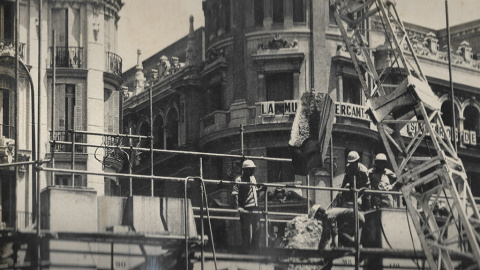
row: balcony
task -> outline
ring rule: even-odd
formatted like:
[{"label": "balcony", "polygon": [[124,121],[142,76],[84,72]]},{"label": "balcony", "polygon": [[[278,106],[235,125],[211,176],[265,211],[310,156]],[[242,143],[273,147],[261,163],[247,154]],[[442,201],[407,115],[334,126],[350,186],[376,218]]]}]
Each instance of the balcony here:
[{"label": "balcony", "polygon": [[[14,57],[15,57],[15,45],[13,41],[5,39],[0,39],[0,55],[8,55]],[[24,43],[19,43],[19,57],[22,62],[25,62],[26,48],[26,44]]]},{"label": "balcony", "polygon": [[[54,134],[54,141],[72,142],[72,135],[70,131],[55,131]],[[57,152],[71,152],[72,150],[72,145],[62,144],[55,144],[54,148],[56,153]],[[75,142],[78,143],[84,143],[84,134],[75,134]],[[84,153],[84,147],[82,146],[76,145],[75,148],[75,153]]]},{"label": "balcony", "polygon": [[[84,60],[83,47],[56,47],[55,67],[74,68],[85,68],[84,64]],[[53,60],[53,48],[51,48],[51,59]],[[51,67],[53,67],[53,61],[51,63]]]},{"label": "balcony", "polygon": [[110,73],[112,73],[116,75],[121,76],[122,72],[122,58],[118,55],[114,53],[110,52],[106,52],[106,71]]}]

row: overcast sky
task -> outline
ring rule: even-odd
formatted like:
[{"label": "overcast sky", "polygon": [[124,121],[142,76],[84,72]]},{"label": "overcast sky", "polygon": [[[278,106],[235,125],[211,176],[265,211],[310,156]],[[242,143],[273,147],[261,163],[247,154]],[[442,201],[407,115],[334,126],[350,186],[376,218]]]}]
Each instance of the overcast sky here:
[{"label": "overcast sky", "polygon": [[[189,27],[189,16],[193,15],[195,19],[194,25],[195,29],[204,25],[204,20],[201,0],[122,0],[125,4],[120,13],[121,18],[119,22],[119,53],[123,60],[124,72],[136,64],[136,48],[142,49],[142,59],[147,58],[187,34]],[[403,21],[413,23],[436,29],[445,28],[445,0],[396,0],[399,13]],[[480,0],[449,0],[450,26],[474,20],[480,19]]]}]

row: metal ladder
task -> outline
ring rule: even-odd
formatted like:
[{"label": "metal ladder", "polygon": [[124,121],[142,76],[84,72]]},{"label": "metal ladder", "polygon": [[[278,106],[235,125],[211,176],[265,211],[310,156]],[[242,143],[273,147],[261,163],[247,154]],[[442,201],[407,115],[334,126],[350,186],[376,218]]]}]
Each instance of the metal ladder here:
[{"label": "metal ladder", "polygon": [[[465,258],[461,268],[468,269],[480,268],[480,236],[476,230],[480,224],[479,212],[468,184],[465,169],[449,138],[443,138],[438,134],[446,130],[441,118],[440,109],[441,105],[437,96],[433,93],[421,68],[403,23],[399,17],[392,0],[330,0],[330,7],[353,63],[367,100],[370,118],[375,123],[398,179],[403,184],[402,191],[406,205],[431,269],[453,269],[459,265],[450,258],[450,254],[455,254]],[[378,31],[367,26],[373,18],[380,22],[382,26],[381,32],[385,35],[384,51],[391,55],[392,62],[377,68],[371,52],[376,48],[370,48],[367,37],[370,31]],[[410,141],[404,139],[399,131],[408,125],[414,125],[418,127]],[[438,215],[438,207],[443,204],[445,210],[442,217]]]}]

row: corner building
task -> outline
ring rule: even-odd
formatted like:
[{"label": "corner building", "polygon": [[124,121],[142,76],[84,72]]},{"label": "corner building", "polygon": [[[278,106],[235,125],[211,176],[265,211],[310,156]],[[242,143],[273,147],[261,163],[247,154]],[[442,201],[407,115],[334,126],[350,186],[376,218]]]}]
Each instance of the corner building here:
[{"label": "corner building", "polygon": [[[329,11],[329,1],[291,0],[203,0],[205,27],[194,31],[191,18],[190,34],[145,60],[122,75],[131,95],[124,103],[124,130],[133,134],[149,135],[148,92],[151,86],[153,97],[153,135],[158,147],[165,149],[189,150],[207,152],[241,154],[241,127],[243,127],[244,155],[290,158],[288,143],[294,115],[302,94],[313,89],[317,92],[331,94],[335,103],[335,122],[333,128],[333,173],[328,166],[308,178],[295,175],[291,164],[278,162],[255,161],[258,168],[255,173],[258,182],[268,183],[281,182],[299,182],[316,186],[339,187],[342,183],[348,152],[355,150],[360,154],[362,163],[370,167],[376,154],[385,151],[374,126],[366,115],[365,99],[353,65],[334,20]],[[480,153],[477,143],[479,132],[480,64],[476,49],[480,20],[452,27],[453,61],[453,74],[456,100],[459,154],[468,172],[474,195],[480,196]],[[414,43],[414,47],[433,90],[443,102],[442,109],[445,125],[452,126],[452,121],[448,96],[449,88],[445,30],[435,30],[407,23],[407,28]],[[173,175],[182,177],[199,174],[198,158],[174,159],[180,155],[158,153],[154,158],[155,175]],[[307,199],[327,207],[336,193],[321,191],[304,192],[292,189],[286,191],[299,195],[280,203],[272,199],[268,209],[303,213],[307,212]],[[239,171],[239,162],[231,159],[205,158],[204,163],[204,178],[232,180]],[[379,69],[395,60],[382,48],[386,38],[379,34],[372,34],[369,39],[374,48],[375,63]],[[207,187],[210,199],[220,207],[228,207],[231,190],[227,187]],[[235,222],[225,221],[216,232],[224,231],[223,242],[217,245],[233,245],[240,239],[226,230],[235,226]],[[149,174],[149,156],[146,152],[143,157],[138,155],[140,162],[133,166],[133,171]],[[167,188],[166,183],[157,183],[155,187],[155,196],[175,195],[175,189]],[[383,29],[380,22],[373,17],[364,27]],[[149,188],[149,181],[133,190],[133,194],[142,194]],[[407,127],[403,133],[407,141],[417,127]],[[444,136],[453,136],[446,130]],[[401,71],[392,69],[393,73]]]},{"label": "corner building", "polygon": [[[16,139],[18,144],[19,161],[32,160],[32,112],[35,118],[35,137],[40,122],[40,141],[36,140],[36,145],[40,145],[40,151],[36,159],[47,160],[51,158],[50,140],[61,141],[73,141],[71,131],[119,133],[121,100],[119,90],[122,83],[122,59],[117,54],[117,30],[118,14],[123,4],[120,0],[89,1],[83,0],[55,1],[42,1],[42,20],[39,22],[39,1],[21,0],[19,17],[20,69],[20,81],[17,94],[18,113],[15,112],[15,52],[14,39],[15,1],[0,1],[0,97],[3,101],[0,105],[0,124],[1,136],[0,140],[1,164],[14,162],[12,147]],[[92,188],[98,196],[108,194],[116,188],[115,180],[101,176],[64,173],[40,173],[38,181],[33,183],[31,166],[19,167],[17,175],[12,167],[0,167],[0,223],[9,228],[14,227],[13,221],[16,220],[18,228],[32,228],[32,212],[35,212],[35,191],[37,183],[43,189],[54,186],[62,188]],[[86,170],[96,172],[119,172],[122,165],[121,159],[115,153],[81,146],[62,145],[57,143],[55,147],[55,168]],[[94,136],[78,133],[74,139],[76,143],[100,144],[109,142],[108,137]],[[52,83],[54,65],[56,69],[55,92],[55,105],[52,104]],[[56,32],[55,47],[53,47],[53,30]],[[41,30],[41,52],[39,50],[40,28]],[[35,111],[30,107],[34,99]],[[74,168],[72,164],[72,150],[74,154]],[[51,167],[53,163],[48,163],[43,166]],[[50,122],[54,113],[54,125]],[[15,128],[15,116],[19,118]],[[40,97],[41,105],[36,106]]]}]

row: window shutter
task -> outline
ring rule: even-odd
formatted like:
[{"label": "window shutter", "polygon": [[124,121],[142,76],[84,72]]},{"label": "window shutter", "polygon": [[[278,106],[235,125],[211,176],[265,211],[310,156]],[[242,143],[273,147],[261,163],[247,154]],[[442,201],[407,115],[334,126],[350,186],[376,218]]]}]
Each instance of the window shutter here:
[{"label": "window shutter", "polygon": [[65,108],[66,110],[65,103],[65,86],[66,85],[62,84],[60,85],[56,85],[55,90],[55,109],[54,107],[55,113],[55,130],[64,130],[66,129],[65,124],[65,113],[66,115]]},{"label": "window shutter", "polygon": [[119,105],[120,107],[119,98],[119,92],[117,91],[113,91],[113,103],[113,112],[112,110],[113,118],[113,132],[115,133],[119,133]]},{"label": "window shutter", "polygon": [[83,130],[83,85],[81,84],[77,84],[77,88],[75,92],[75,105],[74,118],[75,130]]}]

